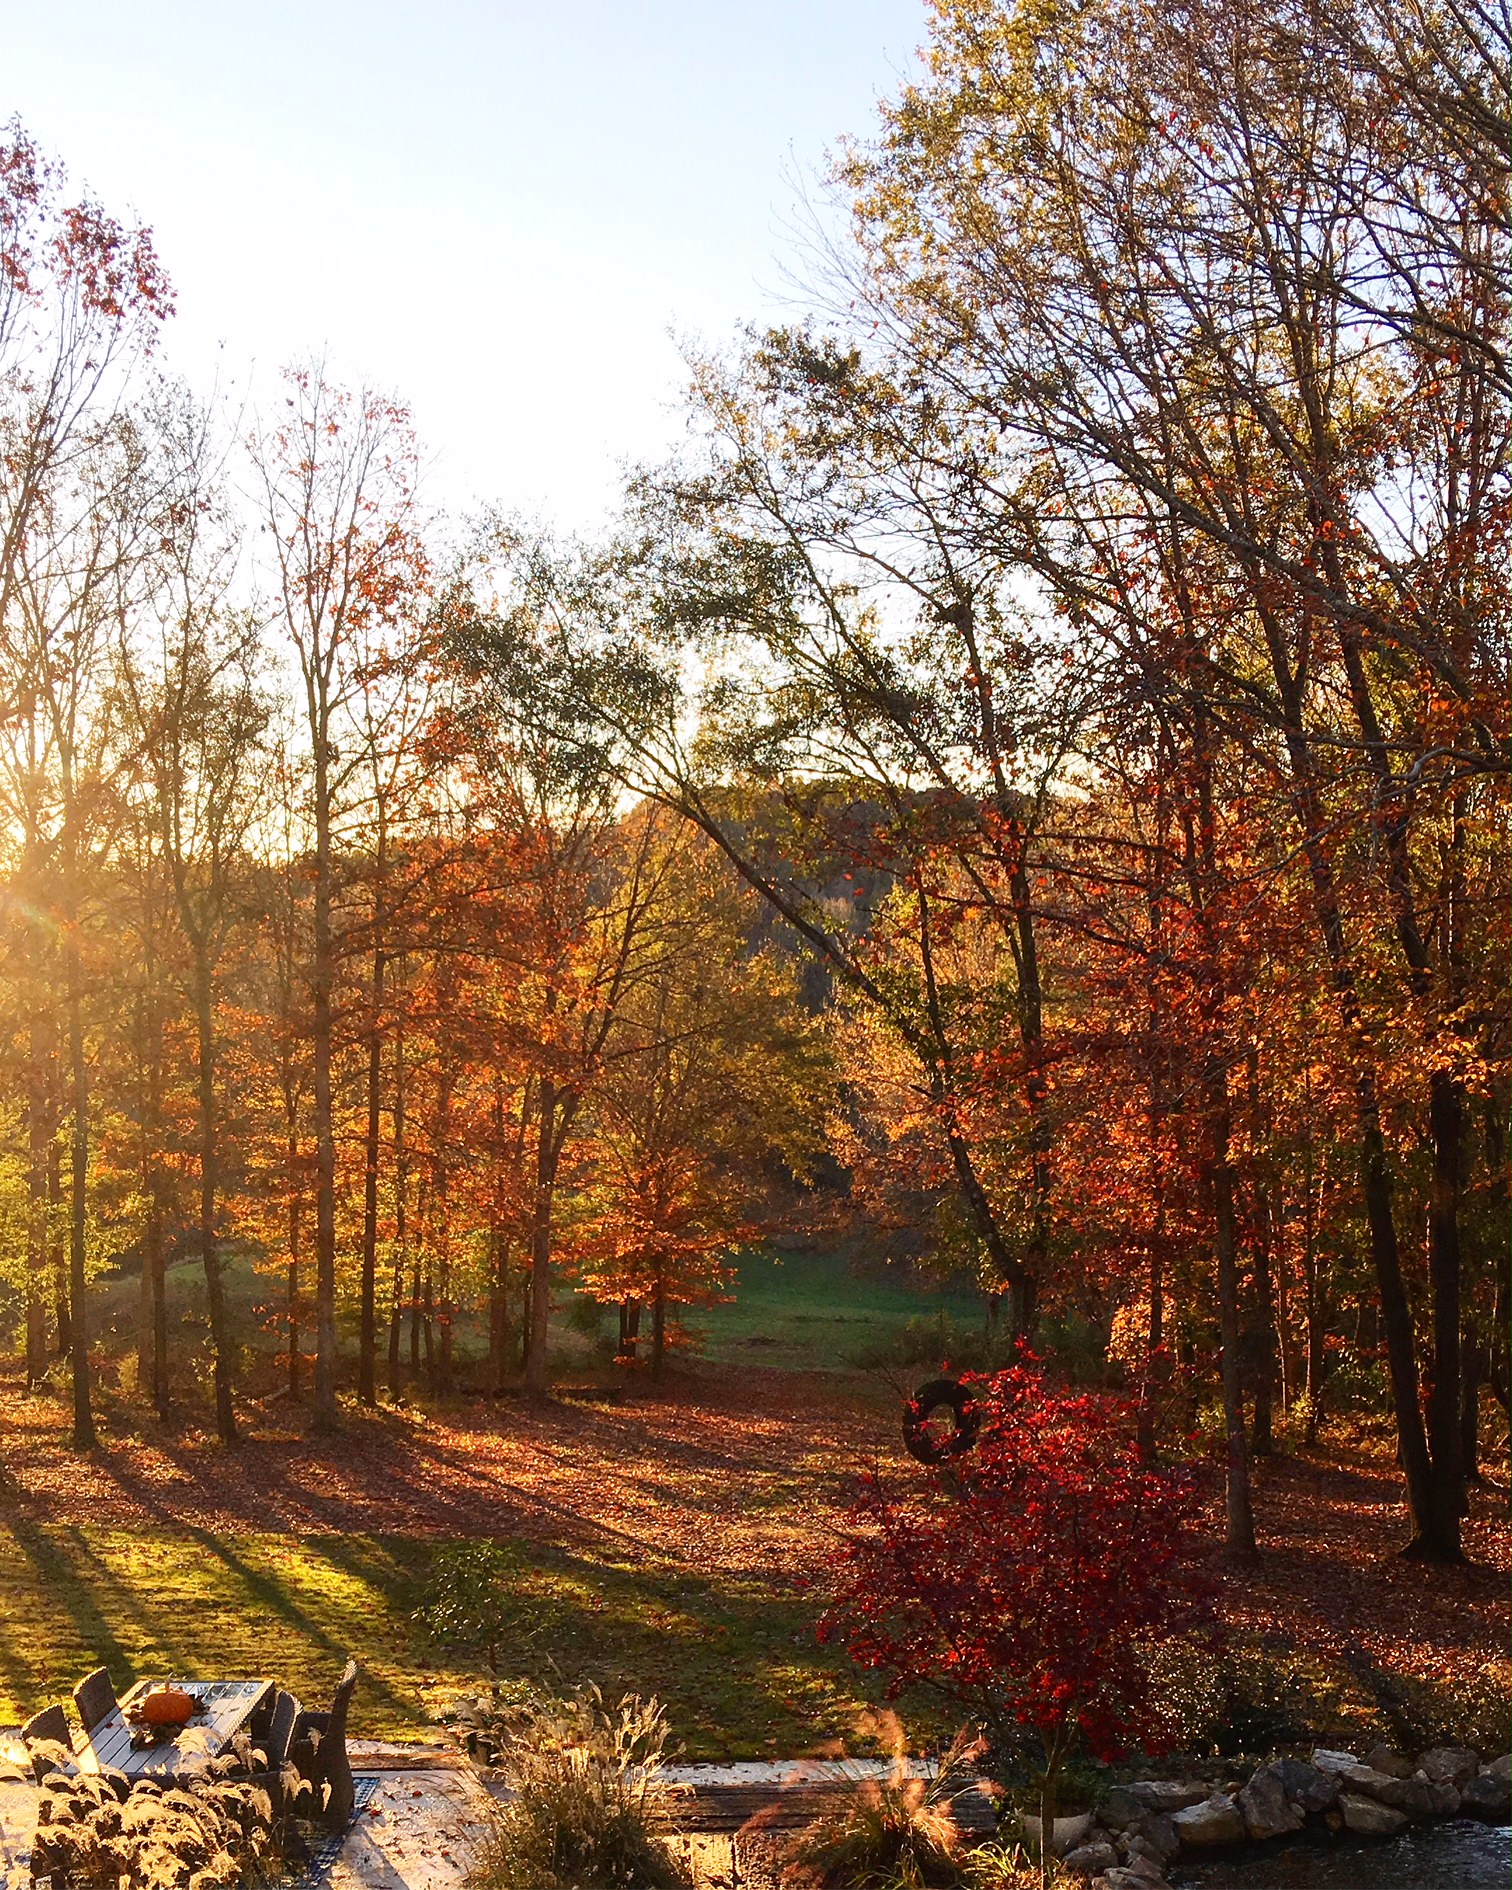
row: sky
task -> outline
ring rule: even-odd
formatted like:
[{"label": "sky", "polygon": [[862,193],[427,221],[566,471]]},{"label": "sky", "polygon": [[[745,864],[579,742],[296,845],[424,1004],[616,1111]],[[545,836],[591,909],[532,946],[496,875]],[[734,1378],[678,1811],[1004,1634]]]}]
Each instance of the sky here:
[{"label": "sky", "polygon": [[202,391],[218,382],[234,401],[271,395],[281,363],[322,353],[336,379],[374,384],[409,401],[428,456],[427,497],[454,510],[487,500],[572,529],[589,529],[612,504],[623,462],[658,458],[681,433],[679,336],[724,346],[742,323],[791,317],[797,200],[841,134],[867,134],[878,98],[896,92],[925,36],[924,0],[596,0],[574,7],[510,0],[368,0],[129,0],[2,0],[0,119],[14,115],[113,211],[132,209],[151,226],[178,293],[167,358]]}]

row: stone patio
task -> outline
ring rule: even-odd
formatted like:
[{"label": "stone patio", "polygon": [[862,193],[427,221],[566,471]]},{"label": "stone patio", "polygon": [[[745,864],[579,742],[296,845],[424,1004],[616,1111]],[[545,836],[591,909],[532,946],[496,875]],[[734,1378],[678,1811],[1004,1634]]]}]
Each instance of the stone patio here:
[{"label": "stone patio", "polygon": [[[492,1792],[455,1749],[444,1746],[353,1740],[348,1744],[355,1773],[377,1778],[377,1791],[349,1829],[337,1860],[321,1882],[332,1890],[460,1890],[477,1860],[488,1823]],[[818,1760],[669,1767],[669,1777],[688,1790],[687,1823],[696,1834],[680,1841],[693,1883],[707,1890],[761,1881],[760,1864],[744,1857],[747,1830],[781,1832],[811,1817],[816,1792],[845,1778],[882,1776],[890,1769],[884,1761],[849,1761],[842,1767]],[[35,1791],[23,1778],[0,1778],[0,1890],[28,1890],[30,1845],[35,1822]]]}]

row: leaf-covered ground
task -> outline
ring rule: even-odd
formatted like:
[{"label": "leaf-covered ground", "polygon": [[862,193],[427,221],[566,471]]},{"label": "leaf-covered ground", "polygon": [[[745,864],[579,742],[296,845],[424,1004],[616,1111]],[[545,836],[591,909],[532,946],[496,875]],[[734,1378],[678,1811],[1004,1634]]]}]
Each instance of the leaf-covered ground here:
[{"label": "leaf-covered ground", "polygon": [[808,1565],[839,1493],[836,1465],[882,1433],[878,1413],[826,1394],[816,1376],[712,1375],[689,1395],[614,1405],[461,1404],[436,1412],[349,1412],[339,1441],[315,1441],[299,1423],[269,1421],[230,1453],[194,1428],[161,1434],[123,1407],[105,1411],[101,1447],[83,1458],[61,1444],[66,1417],[58,1401],[0,1392],[9,1484],[0,1519],[0,1715],[15,1721],[102,1659],[119,1681],[146,1673],[271,1672],[311,1700],[327,1691],[350,1648],[367,1668],[358,1721],[370,1733],[414,1731],[458,1677],[410,1622],[435,1540],[464,1534],[518,1542],[522,1577],[499,1653],[503,1670],[659,1692],[694,1756],[758,1757],[805,1750],[852,1727],[864,1694],[844,1658],[817,1647],[793,1578]]},{"label": "leaf-covered ground", "polygon": [[[1239,1635],[1283,1653],[1268,1676],[1271,1687],[1313,1679],[1315,1693],[1342,1706],[1334,1728],[1342,1735],[1370,1709],[1372,1730],[1407,1737],[1403,1728],[1458,1725],[1458,1737],[1474,1737],[1472,1725],[1491,1724],[1485,1736],[1505,1745],[1508,1677],[1508,1484],[1504,1465],[1473,1492],[1464,1530],[1467,1566],[1450,1569],[1431,1567],[1398,1554],[1408,1535],[1403,1487],[1385,1425],[1368,1434],[1297,1456],[1281,1455],[1254,1463],[1260,1563],[1254,1570],[1222,1569],[1221,1612]],[[1435,1719],[1434,1701],[1452,1696],[1482,1702],[1477,1715]],[[1211,1522],[1215,1535],[1221,1523],[1215,1502]]]},{"label": "leaf-covered ground", "polygon": [[[0,1388],[6,1476],[0,1519],[0,1714],[14,1722],[102,1659],[120,1682],[145,1672],[273,1673],[312,1700],[328,1690],[349,1648],[366,1664],[360,1728],[379,1734],[415,1730],[459,1676],[409,1622],[437,1538],[483,1535],[519,1543],[521,1582],[501,1646],[506,1670],[660,1692],[692,1757],[790,1755],[847,1732],[868,1689],[839,1657],[816,1647],[797,1579],[811,1569],[835,1520],[844,1467],[875,1455],[896,1462],[895,1407],[882,1388],[845,1379],[719,1364],[617,1404],[554,1403],[538,1411],[511,1401],[349,1415],[337,1440],[310,1437],[299,1414],[273,1404],[241,1447],[229,1452],[191,1426],[159,1432],[122,1405],[106,1411],[100,1448],[83,1458],[67,1449],[61,1403]],[[1505,1484],[1479,1491],[1468,1535],[1474,1561],[1466,1570],[1438,1571],[1394,1556],[1403,1532],[1398,1483],[1384,1439],[1257,1466],[1262,1564],[1224,1574],[1224,1612],[1280,1665],[1259,1687],[1317,1682],[1358,1715],[1393,1674],[1427,1688],[1472,1687],[1505,1677],[1508,1621]]]}]

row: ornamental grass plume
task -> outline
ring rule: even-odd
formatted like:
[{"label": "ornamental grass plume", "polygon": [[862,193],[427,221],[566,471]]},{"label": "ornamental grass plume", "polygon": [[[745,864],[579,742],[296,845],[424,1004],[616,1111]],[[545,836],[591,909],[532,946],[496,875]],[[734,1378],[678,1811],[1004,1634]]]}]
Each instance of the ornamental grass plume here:
[{"label": "ornamental grass plume", "polygon": [[511,1794],[499,1810],[470,1883],[471,1890],[673,1890],[684,1882],[667,1841],[676,1831],[673,1809],[679,1788],[665,1777],[664,1756],[669,1729],[660,1703],[629,1694],[610,1710],[597,1687],[587,1685],[565,1700],[540,1699],[501,1708],[491,1741],[494,1762]]},{"label": "ornamental grass plume", "polygon": [[33,1880],[72,1890],[200,1890],[244,1890],[269,1880],[279,1858],[279,1839],[268,1794],[247,1780],[227,1776],[229,1764],[167,1788],[152,1780],[132,1780],[115,1771],[93,1776],[55,1771],[41,1783],[32,1861]]},{"label": "ornamental grass plume", "polygon": [[913,1774],[900,1735],[895,1744],[889,1771],[882,1777],[856,1776],[841,1765],[836,1768],[833,1788],[819,1816],[802,1834],[792,1850],[793,1869],[786,1880],[834,1890],[930,1890],[962,1882],[962,1836],[953,1811],[958,1796],[976,1785],[985,1743],[968,1728],[958,1735],[934,1773],[922,1776]]}]

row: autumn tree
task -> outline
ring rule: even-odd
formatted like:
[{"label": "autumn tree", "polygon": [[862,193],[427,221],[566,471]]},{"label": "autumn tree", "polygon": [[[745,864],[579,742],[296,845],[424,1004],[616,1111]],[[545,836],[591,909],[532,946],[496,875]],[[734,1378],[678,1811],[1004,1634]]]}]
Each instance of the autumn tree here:
[{"label": "autumn tree", "polygon": [[[957,461],[984,534],[1019,557],[1089,632],[1124,626],[1128,572],[1151,545],[1184,543],[1184,568],[1228,626],[1202,650],[1203,688],[1235,723],[1270,741],[1355,1077],[1359,1169],[1419,1553],[1458,1555],[1459,1233],[1465,1093],[1453,963],[1424,947],[1459,895],[1428,864],[1468,823],[1500,821],[1504,563],[1493,550],[1504,529],[1504,299],[1488,263],[1505,241],[1505,30],[1457,24],[1453,60],[1425,14],[1410,8],[1387,29],[1343,8],[1332,18],[1354,55],[1319,64],[1312,15],[1186,7],[1157,21],[1115,5],[1049,19],[1026,35],[1013,9],[940,8],[929,77],[886,111],[881,139],[841,165],[856,206],[857,245],[846,284],[967,444]],[[1424,1430],[1414,1323],[1394,1196],[1400,1181],[1381,1084],[1381,1015],[1367,970],[1380,937],[1393,941],[1401,997],[1424,1017],[1424,1123],[1437,1151],[1429,1249],[1433,1396]],[[1191,680],[1149,662],[1152,691]],[[1455,102],[1438,124],[1422,104],[1427,92]]]},{"label": "autumn tree", "polygon": [[213,1342],[216,1424],[223,1443],[236,1441],[232,1378],[233,1348],[220,1255],[218,1217],[222,1164],[218,1061],[222,972],[231,930],[248,912],[247,868],[260,808],[267,704],[257,675],[261,628],[255,616],[232,605],[228,593],[235,576],[238,545],[223,493],[215,488],[217,445],[209,417],[176,399],[159,416],[158,448],[173,470],[149,604],[136,613],[121,647],[119,673],[128,742],[140,759],[153,826],[186,950],[188,994],[194,1021],[197,1075],[198,1239],[205,1276]]},{"label": "autumn tree", "polygon": [[765,1200],[782,1171],[802,1176],[823,1142],[830,1088],[823,1038],[798,1004],[791,971],[750,945],[754,900],[707,844],[667,835],[662,841],[676,856],[664,914],[658,915],[660,949],[619,1005],[589,1106],[585,1135],[588,1170],[574,1242],[578,1269],[589,1292],[621,1312],[621,1356],[636,1357],[642,1306],[651,1309],[651,1375],[661,1377],[670,1308],[718,1298],[734,1247],[759,1233]]},{"label": "autumn tree", "polygon": [[325,1428],[336,1422],[336,1143],[332,1073],[335,1044],[334,1000],[338,955],[335,915],[342,819],[363,762],[353,718],[365,696],[370,668],[382,659],[394,629],[415,611],[425,570],[414,497],[416,452],[405,409],[368,389],[352,393],[328,384],[319,367],[289,371],[284,418],[259,426],[251,445],[272,555],[270,578],[276,621],[295,655],[301,695],[302,732],[310,764],[311,947],[309,956],[313,1132],[316,1155],[316,1417]]},{"label": "autumn tree", "polygon": [[1192,1515],[1196,1490],[1186,1473],[1153,1469],[1135,1448],[1129,1412],[1110,1402],[1054,1391],[1030,1365],[985,1378],[969,1378],[979,1430],[975,1446],[911,1488],[897,1489],[874,1470],[859,1473],[845,1528],[822,1580],[827,1590],[820,1638],[839,1640],[858,1663],[885,1672],[892,1688],[924,1685],[973,1715],[1001,1753],[1016,1754],[1027,1741],[1040,1752],[1041,1882],[1048,1884],[1059,1774],[1078,1745],[1104,1761],[1160,1742],[1161,1720],[1149,1660],[1154,1638],[1200,1618],[1200,1590],[1184,1558],[1183,1526]]},{"label": "autumn tree", "polygon": [[122,224],[88,196],[70,201],[64,171],[13,120],[0,139],[0,632],[4,682],[0,706],[8,809],[22,847],[13,881],[22,911],[64,917],[61,1005],[52,1001],[48,945],[33,936],[27,1102],[30,1177],[28,1370],[35,1380],[44,1367],[49,1176],[56,1109],[49,1040],[61,1011],[68,1039],[71,1133],[67,1335],[73,1362],[76,1442],[92,1443],[84,1287],[88,1122],[83,1032],[83,978],[77,929],[85,841],[79,764],[92,727],[84,698],[132,520],[121,494],[131,459],[130,426],[119,419],[133,370],[149,352],[173,298],[146,229]]}]

